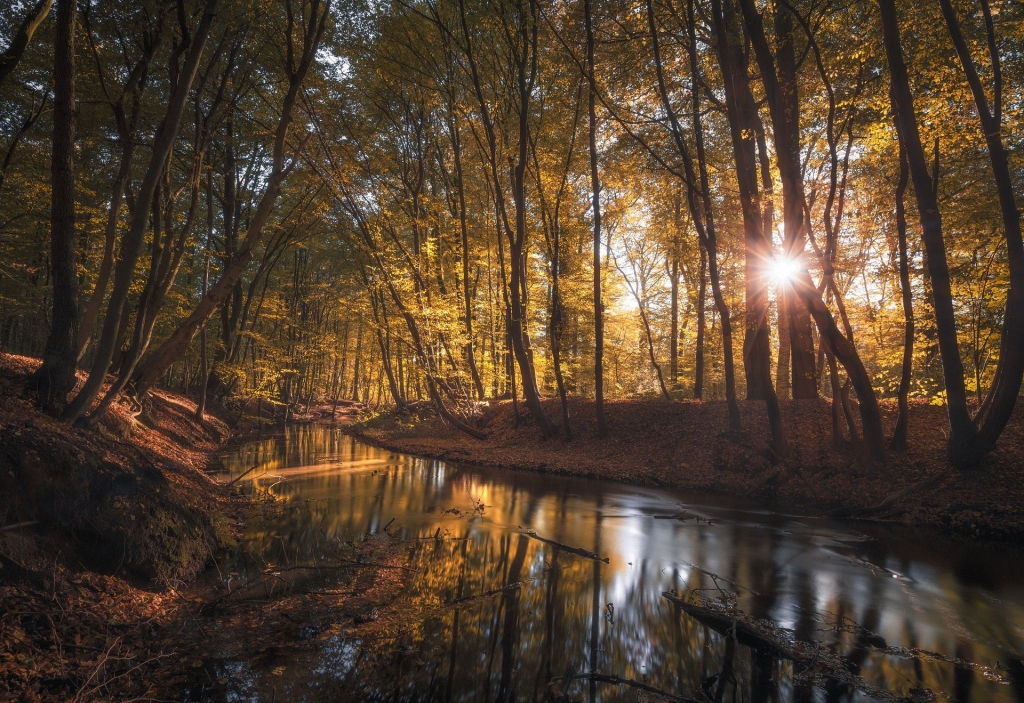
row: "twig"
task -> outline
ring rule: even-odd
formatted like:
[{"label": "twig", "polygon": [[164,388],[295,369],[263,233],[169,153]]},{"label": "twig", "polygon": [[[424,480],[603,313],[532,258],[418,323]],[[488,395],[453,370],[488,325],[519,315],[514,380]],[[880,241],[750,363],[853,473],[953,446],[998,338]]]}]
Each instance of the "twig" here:
[{"label": "twig", "polygon": [[454,607],[466,604],[499,594],[516,590],[522,587],[522,582],[515,582],[499,588],[489,590],[479,594],[458,598],[446,604],[446,607]]},{"label": "twig", "polygon": [[31,520],[0,527],[0,532],[11,530],[19,529],[19,528],[32,526],[38,524],[38,520]]},{"label": "twig", "polygon": [[352,567],[367,568],[378,568],[404,570],[417,573],[418,569],[411,567],[396,565],[390,565],[373,562],[362,562],[351,561],[338,564],[322,565],[298,565],[281,568],[271,568],[264,572],[264,576],[298,570],[339,570]]},{"label": "twig", "polygon": [[569,546],[559,542],[542,537],[532,530],[524,530],[523,534],[564,551],[586,558],[605,563],[609,563],[609,558],[602,558],[597,554],[581,548]]},{"label": "twig", "polygon": [[248,469],[240,475],[227,483],[225,487],[229,488],[241,479],[260,466],[260,464],[256,464]]}]

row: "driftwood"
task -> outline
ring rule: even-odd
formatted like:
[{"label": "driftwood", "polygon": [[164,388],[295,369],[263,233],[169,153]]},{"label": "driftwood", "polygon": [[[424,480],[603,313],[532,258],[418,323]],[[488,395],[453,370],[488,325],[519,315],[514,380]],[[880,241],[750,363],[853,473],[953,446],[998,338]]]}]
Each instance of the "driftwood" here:
[{"label": "driftwood", "polygon": [[502,587],[489,590],[479,594],[461,597],[447,603],[444,607],[456,607],[481,600],[492,596],[520,589],[523,585],[522,582],[513,582]]},{"label": "driftwood", "polygon": [[609,563],[609,558],[603,558],[593,552],[581,548],[569,546],[559,542],[542,537],[532,530],[524,530],[522,534],[566,552],[574,554],[581,557],[605,563]]}]

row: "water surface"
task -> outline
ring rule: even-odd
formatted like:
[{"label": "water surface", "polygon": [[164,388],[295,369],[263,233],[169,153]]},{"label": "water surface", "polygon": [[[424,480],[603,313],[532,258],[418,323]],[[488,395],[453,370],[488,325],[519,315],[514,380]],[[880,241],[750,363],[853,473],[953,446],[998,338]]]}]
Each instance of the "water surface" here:
[{"label": "water surface", "polygon": [[[871,699],[842,683],[794,679],[792,665],[737,644],[678,611],[661,593],[697,590],[709,597],[734,592],[743,611],[793,630],[799,640],[823,642],[871,687],[904,697],[926,688],[945,701],[1024,701],[1024,559],[1016,547],[961,542],[930,531],[824,520],[777,513],[713,497],[592,480],[467,466],[408,456],[371,447],[328,427],[297,426],[282,435],[247,444],[224,459],[225,470],[235,476],[257,464],[255,484],[286,502],[280,514],[250,524],[239,551],[223,564],[244,578],[253,555],[268,563],[312,563],[323,538],[353,540],[383,530],[408,543],[416,573],[401,598],[422,604],[442,604],[519,582],[524,585],[411,624],[402,649],[385,657],[358,639],[358,627],[346,628],[311,650],[272,662],[224,661],[230,700],[326,700],[344,697],[371,700],[540,701],[552,691],[549,682],[570,672],[599,672],[643,682],[678,695],[713,701],[858,701]],[[609,701],[659,700],[656,696],[623,686],[577,680],[563,690],[572,700]],[[883,653],[870,645],[865,630],[882,636],[890,646],[930,651],[939,656]],[[523,534],[528,529],[547,539],[600,554],[608,564],[567,552]]]}]

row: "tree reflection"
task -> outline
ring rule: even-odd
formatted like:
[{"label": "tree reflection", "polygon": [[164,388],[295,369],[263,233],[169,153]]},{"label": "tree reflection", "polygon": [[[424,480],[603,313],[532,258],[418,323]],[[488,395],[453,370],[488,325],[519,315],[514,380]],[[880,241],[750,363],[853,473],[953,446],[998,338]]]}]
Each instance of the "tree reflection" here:
[{"label": "tree reflection", "polygon": [[[267,480],[239,483],[271,491],[285,508],[249,525],[237,555],[226,560],[221,570],[243,572],[252,564],[316,561],[323,547],[380,531],[394,518],[388,534],[409,544],[416,573],[402,598],[433,615],[427,622],[410,622],[402,637],[418,654],[395,666],[391,652],[365,649],[353,685],[370,700],[410,700],[426,695],[443,701],[542,701],[550,691],[548,683],[570,669],[615,674],[676,693],[716,701],[854,701],[859,695],[845,683],[831,682],[818,688],[794,676],[794,667],[706,628],[660,596],[663,591],[699,589],[708,597],[731,591],[747,613],[792,628],[797,639],[818,642],[844,656],[849,670],[872,686],[906,696],[911,687],[929,688],[957,701],[1024,701],[1024,669],[1021,651],[1023,575],[983,553],[971,558],[985,563],[986,584],[967,583],[956,567],[966,561],[945,545],[908,552],[904,535],[879,533],[872,540],[846,526],[690,504],[682,514],[676,494],[581,480],[467,467],[389,454],[323,428],[310,427],[252,443],[224,461],[226,470],[237,475],[257,462],[268,475],[290,467],[315,467],[270,487]],[[881,653],[878,634],[890,644],[988,664],[1006,661],[1008,684],[999,684],[965,667]],[[570,687],[570,696],[597,702],[636,700],[636,692],[590,680]],[[610,558],[606,565],[527,537],[519,528]],[[444,604],[518,582],[522,587],[445,610]]]}]

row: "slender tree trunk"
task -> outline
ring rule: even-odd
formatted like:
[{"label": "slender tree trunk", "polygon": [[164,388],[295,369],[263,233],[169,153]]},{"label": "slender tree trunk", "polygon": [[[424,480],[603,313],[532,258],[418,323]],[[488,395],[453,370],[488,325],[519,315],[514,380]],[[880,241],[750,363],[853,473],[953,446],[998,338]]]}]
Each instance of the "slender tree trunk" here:
[{"label": "slender tree trunk", "polygon": [[968,411],[963,366],[959,351],[952,293],[941,220],[933,179],[929,174],[916,118],[907,69],[904,59],[895,0],[878,0],[882,22],[884,42],[890,71],[891,88],[890,92],[898,134],[906,152],[910,174],[914,187],[931,283],[938,344],[943,366],[947,406],[951,430],[947,446],[950,459],[956,464],[970,463],[975,459],[974,446],[977,432]]},{"label": "slender tree trunk", "polygon": [[370,290],[372,309],[375,325],[375,331],[381,355],[381,364],[386,375],[389,390],[397,408],[401,408],[406,404],[398,385],[392,363],[390,345],[390,333],[388,326],[383,294],[378,295],[374,291]]},{"label": "slender tree trunk", "polygon": [[693,0],[688,1],[688,30],[691,83],[691,117],[697,153],[697,165],[699,172],[699,185],[693,162],[682,136],[682,131],[668,95],[660,52],[660,45],[652,0],[647,1],[648,22],[651,35],[659,90],[663,106],[669,117],[674,141],[685,168],[685,174],[674,173],[679,177],[687,191],[687,202],[700,243],[705,246],[713,298],[722,323],[724,370],[730,430],[737,433],[742,427],[736,392],[731,321],[729,311],[722,292],[718,266],[716,225],[709,183],[701,117],[700,80],[697,53],[695,9]]},{"label": "slender tree trunk", "polygon": [[694,384],[694,398],[698,400],[703,399],[704,391],[706,322],[707,255],[706,248],[699,243],[699,272],[697,302],[697,327],[695,357]]},{"label": "slender tree trunk", "polygon": [[472,293],[469,272],[469,242],[464,178],[462,160],[462,148],[457,119],[453,112],[450,118],[451,125],[450,129],[456,175],[461,241],[462,269],[466,342],[465,353],[478,399],[482,400],[485,396],[481,379],[476,362],[474,345]]},{"label": "slender tree trunk", "polygon": [[86,306],[79,328],[77,342],[79,359],[85,354],[96,325],[114,264],[114,251],[119,217],[124,194],[130,175],[134,144],[131,134],[122,133],[119,139],[121,146],[121,159],[118,172],[113,184],[104,235],[104,248],[97,279]]},{"label": "slender tree trunk", "polygon": [[74,150],[75,134],[75,73],[74,50],[77,9],[77,0],[60,0],[58,4],[54,53],[54,118],[51,163],[51,205],[50,272],[53,289],[53,302],[51,326],[43,357],[43,362],[36,374],[39,401],[47,412],[58,414],[64,410],[68,395],[76,385],[78,318],[78,284],[76,266],[75,235]]},{"label": "slender tree trunk", "polygon": [[593,294],[595,347],[594,358],[595,396],[598,437],[604,437],[608,431],[604,405],[603,359],[604,349],[604,328],[601,280],[601,217],[600,194],[601,188],[598,169],[596,102],[594,39],[592,23],[591,0],[584,0],[583,6],[586,36],[588,115],[588,143],[589,147],[593,226]]},{"label": "slender tree trunk", "polygon": [[670,288],[670,378],[673,387],[678,386],[678,363],[679,347],[678,343],[679,329],[679,264],[677,256],[673,255],[669,266]]},{"label": "slender tree trunk", "polygon": [[912,374],[913,350],[915,327],[909,266],[904,199],[909,177],[907,158],[901,142],[899,153],[899,176],[895,198],[895,213],[898,243],[899,263],[899,271],[904,319],[904,339],[901,374],[898,395],[898,416],[890,446],[894,450],[901,451],[907,449],[907,433],[909,417],[908,397]]},{"label": "slender tree trunk", "polygon": [[354,353],[353,376],[353,381],[350,394],[352,399],[359,401],[359,395],[362,351],[363,325],[361,319],[357,326],[356,345]]},{"label": "slender tree trunk", "polygon": [[[499,169],[497,139],[475,58],[464,1],[460,0],[459,9],[465,52],[486,138],[486,154],[492,185],[500,239],[502,229],[509,242],[509,266],[508,305],[506,324],[511,350],[519,367],[525,402],[545,438],[557,434],[557,429],[543,409],[530,352],[527,325],[525,291],[527,236],[526,220],[525,177],[530,137],[530,106],[537,76],[539,11],[534,0],[529,1],[529,15],[520,2],[518,6],[519,27],[507,29],[521,41],[522,50],[514,59],[515,88],[518,114],[518,155],[512,166],[512,193],[515,215],[514,231],[509,222]],[[512,378],[513,400],[515,406],[514,380]]]},{"label": "slender tree trunk", "polygon": [[987,33],[990,61],[993,73],[993,101],[991,109],[987,97],[950,0],[940,0],[949,31],[973,95],[977,112],[986,140],[1004,226],[1010,281],[1002,327],[1000,354],[992,386],[975,419],[975,423],[979,428],[978,443],[973,452],[972,460],[976,460],[992,449],[1009,420],[1019,395],[1024,371],[1024,250],[1019,213],[1013,188],[1014,181],[1001,133],[1002,93],[1002,74],[989,0],[981,0]]},{"label": "slender tree trunk", "polygon": [[[207,234],[204,255],[204,266],[201,290],[201,295],[206,296],[209,282],[210,254],[213,244],[214,213],[213,202],[213,173],[211,168],[207,173],[206,197],[207,223]],[[200,330],[200,395],[196,410],[196,416],[202,423],[206,406],[209,380],[207,327],[205,323]]]}]

